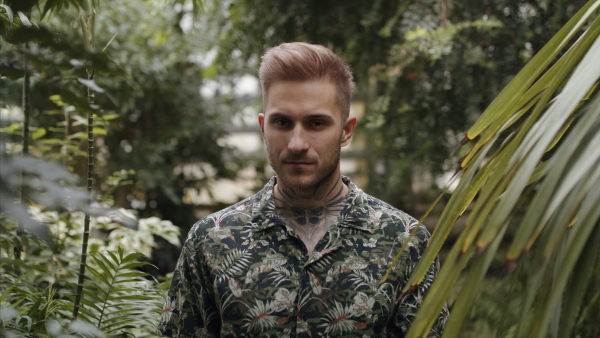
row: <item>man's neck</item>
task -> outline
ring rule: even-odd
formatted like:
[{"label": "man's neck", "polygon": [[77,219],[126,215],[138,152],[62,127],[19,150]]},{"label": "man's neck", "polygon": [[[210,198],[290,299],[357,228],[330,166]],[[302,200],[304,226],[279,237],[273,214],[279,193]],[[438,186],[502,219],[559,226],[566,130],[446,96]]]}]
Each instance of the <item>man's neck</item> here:
[{"label": "man's neck", "polygon": [[307,191],[299,191],[276,184],[274,188],[274,192],[276,209],[278,214],[292,230],[294,230],[306,246],[309,254],[311,253],[318,242],[328,230],[330,226],[334,223],[343,209],[345,204],[347,194],[349,189],[343,182],[340,175],[339,178],[327,187],[320,187]]}]

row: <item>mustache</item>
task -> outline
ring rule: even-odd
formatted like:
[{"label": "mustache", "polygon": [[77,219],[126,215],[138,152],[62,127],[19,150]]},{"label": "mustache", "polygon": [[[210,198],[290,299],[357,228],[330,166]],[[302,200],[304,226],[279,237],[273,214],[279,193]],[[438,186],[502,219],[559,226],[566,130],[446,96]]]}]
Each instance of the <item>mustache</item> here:
[{"label": "mustache", "polygon": [[317,160],[311,157],[307,157],[303,155],[298,155],[288,154],[283,156],[279,159],[283,162],[293,162],[312,163],[317,162]]}]

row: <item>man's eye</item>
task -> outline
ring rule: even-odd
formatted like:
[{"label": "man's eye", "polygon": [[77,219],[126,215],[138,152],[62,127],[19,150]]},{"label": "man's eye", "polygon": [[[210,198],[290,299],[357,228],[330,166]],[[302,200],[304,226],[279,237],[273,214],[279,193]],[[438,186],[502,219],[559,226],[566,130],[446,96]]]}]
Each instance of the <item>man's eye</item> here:
[{"label": "man's eye", "polygon": [[321,127],[325,125],[325,122],[320,120],[314,120],[316,121],[312,121],[311,124],[314,127]]},{"label": "man's eye", "polygon": [[278,126],[287,126],[289,125],[289,121],[282,119],[278,119],[273,122]]}]

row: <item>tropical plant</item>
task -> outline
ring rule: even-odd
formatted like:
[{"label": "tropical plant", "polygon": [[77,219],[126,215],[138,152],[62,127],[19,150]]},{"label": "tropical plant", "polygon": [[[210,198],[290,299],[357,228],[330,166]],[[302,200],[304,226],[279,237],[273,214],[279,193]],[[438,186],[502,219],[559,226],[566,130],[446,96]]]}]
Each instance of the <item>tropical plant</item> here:
[{"label": "tropical plant", "polygon": [[[22,59],[23,39],[35,47],[28,55],[32,90],[30,105],[35,116],[30,127],[32,134],[31,146],[32,154],[44,153],[46,159],[59,159],[85,177],[85,151],[87,117],[90,107],[83,84],[87,79],[86,69],[95,69],[94,83],[105,91],[95,93],[94,127],[96,160],[94,175],[94,190],[100,192],[105,178],[115,171],[132,169],[131,184],[114,192],[115,204],[140,210],[142,217],[156,216],[189,226],[195,221],[190,205],[181,201],[188,190],[203,190],[211,181],[221,178],[233,178],[240,167],[240,156],[222,142],[232,115],[243,108],[231,104],[238,100],[221,94],[206,99],[199,90],[208,77],[217,78],[216,70],[204,71],[205,56],[212,47],[212,39],[216,39],[216,28],[203,22],[205,15],[194,16],[193,12],[201,9],[199,0],[149,1],[104,0],[96,2],[94,29],[96,47],[94,51],[84,46],[81,34],[86,16],[79,18],[84,1],[39,1],[31,10],[32,29],[25,31],[15,9],[13,25],[6,20],[2,37],[7,41],[0,50],[0,70],[7,78],[0,78],[5,94],[5,104],[9,106],[21,105],[23,74]],[[47,4],[72,4],[76,2],[82,5],[55,8],[40,19],[41,13]],[[22,126],[14,128],[15,140],[21,140]],[[186,169],[202,162],[201,172]],[[193,22],[190,26],[180,25],[182,21]],[[4,8],[0,8],[0,18],[4,18]]]},{"label": "tropical plant", "polygon": [[[0,248],[1,285],[0,298],[3,314],[0,332],[5,333],[54,336],[75,332],[100,335],[113,335],[119,333],[128,333],[136,336],[153,335],[164,303],[164,286],[139,269],[151,267],[147,261],[153,248],[158,246],[157,238],[162,238],[179,246],[179,230],[172,223],[154,218],[136,220],[131,211],[113,209],[112,217],[93,217],[91,226],[93,230],[89,243],[91,259],[86,263],[86,283],[81,301],[83,306],[80,310],[78,325],[73,326],[72,319],[74,293],[77,276],[76,262],[81,248],[85,215],[81,212],[61,212],[30,207],[29,213],[35,221],[46,226],[49,234],[43,239],[26,231],[23,237],[24,256],[20,266],[26,274],[20,275],[16,272],[12,249],[16,236],[15,231],[16,225],[5,218],[1,224],[5,227]],[[118,239],[128,237],[129,241]],[[137,229],[131,225],[137,223]]]},{"label": "tropical plant", "polygon": [[[500,307],[505,317],[494,326],[495,334],[518,337],[558,337],[575,336],[581,328],[574,328],[575,323],[590,322],[590,309],[598,308],[598,285],[590,282],[597,279],[600,248],[597,244],[600,239],[600,147],[600,92],[597,87],[600,80],[600,1],[592,0],[580,9],[558,33],[548,42],[504,89],[469,130],[464,141],[469,148],[456,175],[458,186],[451,194],[426,251],[404,292],[420,282],[451,232],[457,219],[472,207],[465,225],[453,245],[408,334],[412,337],[426,336],[444,302],[450,300],[452,310],[443,337],[456,337],[464,334],[476,300],[485,295],[484,285],[498,284],[495,303],[487,303],[488,307]],[[498,276],[489,274],[492,266],[503,266],[503,273]],[[597,322],[587,332],[595,337],[600,331]],[[592,298],[584,300],[586,292]]]},{"label": "tropical plant", "polygon": [[91,288],[87,287],[83,301],[86,306],[81,309],[82,318],[91,323],[101,331],[108,335],[114,335],[118,333],[122,333],[127,329],[152,328],[152,330],[143,330],[151,333],[156,330],[165,300],[160,289],[152,282],[145,279],[147,273],[135,270],[150,263],[136,260],[144,255],[140,253],[133,253],[125,255],[123,250],[119,247],[116,252],[109,251],[105,253],[97,252],[91,254],[97,268],[88,265],[88,269],[92,273],[97,284]]},{"label": "tropical plant", "polygon": [[[0,177],[2,206],[0,217],[0,264],[2,285],[0,289],[1,317],[0,329],[2,335],[61,336],[75,333],[96,336],[122,334],[140,335],[153,334],[164,301],[162,286],[139,269],[150,266],[148,262],[139,260],[144,254],[150,259],[156,236],[175,245],[179,243],[179,230],[169,223],[154,217],[136,222],[130,213],[97,203],[92,195],[96,138],[94,134],[106,135],[105,122],[110,120],[95,100],[95,94],[104,91],[93,79],[98,70],[110,74],[115,65],[106,56],[94,49],[94,18],[98,1],[48,1],[41,7],[43,1],[7,2],[0,17],[0,35],[9,48],[2,48],[3,82],[12,86],[11,80],[23,79],[23,111],[25,116],[23,126],[15,123],[2,129],[9,141],[0,143],[3,170]],[[41,18],[71,5],[82,11],[80,23],[83,33],[83,43],[65,42],[55,33],[31,19],[31,8],[38,8]],[[30,119],[31,106],[29,96],[33,84],[45,83],[55,87],[48,99],[63,111],[48,110],[42,105],[44,113],[35,120]],[[103,203],[114,201],[112,193],[132,171],[123,175],[118,173],[102,184],[106,191],[99,201]],[[74,187],[75,175],[56,164],[44,160],[59,160],[71,171],[79,167],[86,169],[86,191]],[[64,119],[55,128],[44,123],[45,117],[64,114]],[[22,135],[21,157],[14,156],[19,150],[11,137],[14,133]],[[46,132],[59,133],[64,139],[44,138]],[[80,250],[78,272],[72,264],[75,260]],[[87,152],[81,152],[78,147],[87,141]],[[92,249],[92,261],[87,261],[88,247]],[[123,236],[130,236],[132,241],[122,241]],[[30,124],[39,124],[31,128],[34,132],[30,134]],[[82,166],[81,156],[88,162]],[[28,152],[37,158],[27,157]],[[38,87],[36,91],[47,93]],[[53,79],[45,78],[52,73]]]}]

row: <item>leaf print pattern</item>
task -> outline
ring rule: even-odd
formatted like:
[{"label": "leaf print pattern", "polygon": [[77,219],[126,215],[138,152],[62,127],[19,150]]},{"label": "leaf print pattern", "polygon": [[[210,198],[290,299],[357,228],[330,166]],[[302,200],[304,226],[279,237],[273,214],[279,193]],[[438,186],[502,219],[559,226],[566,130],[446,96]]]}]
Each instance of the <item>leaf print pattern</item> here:
[{"label": "leaf print pattern", "polygon": [[230,277],[228,280],[228,285],[231,292],[235,297],[240,298],[242,295],[243,290],[242,289],[240,285],[234,278]]},{"label": "leaf print pattern", "polygon": [[217,268],[218,270],[222,272],[221,279],[227,279],[241,272],[246,271],[248,266],[250,262],[251,255],[248,251],[235,249],[233,251],[227,254],[225,258]]},{"label": "leaf print pattern", "polygon": [[295,304],[295,300],[297,295],[297,293],[293,291],[291,293],[289,290],[281,288],[275,293],[275,297],[274,306],[275,311],[281,311],[285,309],[289,310],[294,308]]},{"label": "leaf print pattern", "polygon": [[360,292],[355,295],[354,299],[353,310],[354,316],[361,316],[372,312],[372,309],[375,302],[373,298],[368,297],[364,292]]},{"label": "leaf print pattern", "polygon": [[[344,177],[344,182],[349,188],[345,208],[309,256],[299,237],[285,225],[276,212],[273,194],[274,178],[257,194],[237,204],[202,219],[191,229],[180,256],[166,301],[159,329],[167,336],[285,337],[294,335],[300,337],[341,336],[385,337],[394,334],[403,335],[407,331],[439,268],[436,260],[423,281],[412,293],[400,297],[400,293],[427,245],[429,234],[415,219],[358,189],[348,178]],[[381,279],[392,259],[406,241],[411,230],[416,228],[417,232],[387,281],[381,285]],[[431,337],[441,336],[449,310],[444,307],[430,333]]]},{"label": "leaf print pattern", "polygon": [[249,331],[259,332],[263,332],[271,328],[276,325],[278,317],[271,315],[273,310],[268,302],[264,303],[261,301],[257,301],[254,307],[250,308],[248,311],[248,315],[244,320],[248,322],[243,326],[248,328]]},{"label": "leaf print pattern", "polygon": [[321,325],[321,326],[325,327],[325,333],[329,334],[336,335],[346,334],[352,332],[355,327],[357,322],[348,317],[352,317],[352,304],[345,307],[341,303],[336,302],[334,307],[325,315],[328,322]]}]

